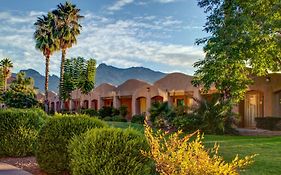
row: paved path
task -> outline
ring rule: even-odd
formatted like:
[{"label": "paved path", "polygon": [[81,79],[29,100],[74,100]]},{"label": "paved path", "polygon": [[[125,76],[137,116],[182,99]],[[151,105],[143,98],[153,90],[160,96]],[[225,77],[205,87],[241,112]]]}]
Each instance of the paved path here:
[{"label": "paved path", "polygon": [[237,128],[238,131],[240,135],[251,136],[281,136],[281,131],[272,131],[260,129],[253,129],[241,128]]},{"label": "paved path", "polygon": [[11,165],[4,163],[0,162],[0,175],[32,175],[32,174],[21,169]]}]

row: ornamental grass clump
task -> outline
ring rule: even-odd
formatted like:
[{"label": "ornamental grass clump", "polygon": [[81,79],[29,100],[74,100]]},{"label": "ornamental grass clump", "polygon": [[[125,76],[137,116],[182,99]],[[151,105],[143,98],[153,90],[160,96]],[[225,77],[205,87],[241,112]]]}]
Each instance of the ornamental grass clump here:
[{"label": "ornamental grass clump", "polygon": [[182,130],[168,136],[167,134],[160,131],[154,133],[152,129],[145,123],[145,134],[151,147],[150,151],[142,151],[142,154],[154,160],[156,165],[156,171],[161,175],[212,175],[216,174],[221,175],[238,175],[240,170],[244,168],[253,163],[253,159],[256,155],[247,156],[243,159],[239,159],[237,155],[230,163],[225,162],[222,157],[218,155],[218,145],[216,145],[210,151],[206,150],[202,143],[203,136],[197,131],[192,134],[182,137]]}]

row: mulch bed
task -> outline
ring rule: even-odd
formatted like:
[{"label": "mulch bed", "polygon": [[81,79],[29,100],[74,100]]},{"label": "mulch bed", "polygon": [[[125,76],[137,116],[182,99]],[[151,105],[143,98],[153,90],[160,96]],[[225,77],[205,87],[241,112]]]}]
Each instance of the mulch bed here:
[{"label": "mulch bed", "polygon": [[46,175],[46,173],[42,172],[39,167],[36,161],[36,158],[34,157],[26,157],[22,158],[0,158],[0,162],[6,163],[22,169],[33,174],[34,175]]}]

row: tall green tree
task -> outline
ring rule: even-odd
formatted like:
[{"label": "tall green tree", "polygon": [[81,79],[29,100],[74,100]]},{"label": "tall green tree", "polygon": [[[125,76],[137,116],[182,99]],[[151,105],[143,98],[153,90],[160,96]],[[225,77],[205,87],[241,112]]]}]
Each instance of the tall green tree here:
[{"label": "tall green tree", "polygon": [[38,17],[37,21],[34,24],[36,28],[35,32],[34,33],[35,44],[35,48],[41,51],[43,54],[45,58],[45,111],[48,112],[48,91],[49,77],[49,73],[50,57],[55,51],[59,50],[59,44],[58,40],[54,37],[55,27],[55,21],[54,16],[53,14],[49,12],[47,16],[43,15],[41,16],[43,17]]},{"label": "tall green tree", "polygon": [[80,15],[80,9],[76,8],[76,5],[73,4],[69,2],[64,3],[66,4],[62,4],[60,3],[57,7],[57,9],[52,11],[52,12],[55,16],[56,20],[56,29],[55,36],[58,38],[60,47],[62,54],[61,58],[60,75],[60,88],[59,86],[60,92],[59,90],[60,96],[61,101],[62,99],[62,91],[64,79],[64,66],[66,57],[66,53],[67,49],[72,47],[73,45],[77,43],[77,37],[80,33],[80,31],[82,27],[79,22],[84,17]]},{"label": "tall green tree", "polygon": [[86,60],[82,57],[76,57],[78,58],[66,59],[64,70],[64,80],[63,84],[62,93],[63,100],[70,100],[71,96],[71,92],[75,90],[75,89],[79,89],[83,94],[87,94],[93,89],[94,89],[95,82],[96,66],[96,60],[92,59]]},{"label": "tall green tree", "polygon": [[272,71],[281,71],[281,54],[280,50],[281,44],[280,30],[281,18],[281,1],[279,0],[217,0],[199,0],[198,5],[203,8],[208,16],[204,29],[210,36],[197,40],[196,44],[204,44],[205,59],[197,62],[193,65],[199,69],[195,73],[195,78],[193,82],[196,85],[203,85],[205,92],[213,85],[217,88],[222,95],[222,100],[228,100],[231,102],[238,102],[244,95],[248,85],[252,82],[251,77],[266,75]]},{"label": "tall green tree", "polygon": [[4,91],[7,91],[7,81],[8,79],[11,75],[11,69],[13,68],[13,64],[11,60],[9,58],[5,58],[1,60],[0,63],[1,68],[2,72],[2,75],[4,80],[3,85]]}]

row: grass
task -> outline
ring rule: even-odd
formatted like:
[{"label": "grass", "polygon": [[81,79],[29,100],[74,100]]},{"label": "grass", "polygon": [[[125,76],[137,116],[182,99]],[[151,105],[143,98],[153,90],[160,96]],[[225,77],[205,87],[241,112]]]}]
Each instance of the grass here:
[{"label": "grass", "polygon": [[[230,162],[238,153],[239,157],[243,157],[247,155],[258,154],[255,158],[255,163],[247,169],[241,172],[242,175],[255,175],[259,174],[264,175],[277,175],[281,174],[281,136],[269,137],[245,136],[230,136],[208,135],[204,135],[204,143],[207,148],[211,148],[217,142],[220,146],[219,150],[219,154],[224,157],[225,160]],[[138,124],[131,123],[113,122],[108,122],[111,126],[124,129],[130,127],[143,132],[143,126]]]}]

